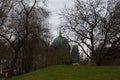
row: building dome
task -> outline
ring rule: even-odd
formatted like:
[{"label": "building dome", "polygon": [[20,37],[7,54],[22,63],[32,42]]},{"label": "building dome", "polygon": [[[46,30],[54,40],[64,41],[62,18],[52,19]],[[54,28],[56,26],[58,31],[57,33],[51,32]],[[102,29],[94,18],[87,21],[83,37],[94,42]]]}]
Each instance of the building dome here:
[{"label": "building dome", "polygon": [[65,46],[69,46],[69,44],[66,38],[61,36],[59,36],[56,38],[55,39],[52,44],[53,47],[58,47]]},{"label": "building dome", "polygon": [[56,38],[55,39],[52,44],[51,46],[51,50],[52,60],[53,58],[52,62],[55,64],[66,64],[70,62],[70,47],[69,43],[66,38],[61,35],[61,32],[60,32],[58,37]]},{"label": "building dome", "polygon": [[70,48],[70,46],[66,38],[61,35],[61,33],[58,34],[60,35],[56,38],[55,39],[52,44],[51,46],[56,48],[65,47]]}]

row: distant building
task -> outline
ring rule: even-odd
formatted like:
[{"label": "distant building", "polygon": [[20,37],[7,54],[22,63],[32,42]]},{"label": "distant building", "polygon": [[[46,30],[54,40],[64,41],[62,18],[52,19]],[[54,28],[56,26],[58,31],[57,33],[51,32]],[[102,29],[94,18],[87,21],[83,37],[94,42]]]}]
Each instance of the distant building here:
[{"label": "distant building", "polygon": [[[69,43],[66,38],[62,36],[61,32],[59,32],[59,36],[58,37],[54,39],[53,43],[51,45],[50,49],[50,53],[48,54],[49,58],[49,60],[48,58],[49,62],[48,60],[49,64],[71,64],[71,62],[78,62],[79,55],[77,54],[79,54],[78,51],[78,47],[76,46],[73,47],[76,48],[72,50],[73,54],[72,52],[72,56],[70,52],[71,51],[71,47],[70,47]],[[74,61],[71,60],[73,60],[72,57],[74,57]],[[76,57],[76,61],[75,59]]]},{"label": "distant building", "polygon": [[76,62],[79,63],[80,57],[79,48],[78,50],[78,45],[74,45],[72,48],[71,55],[72,62]]}]

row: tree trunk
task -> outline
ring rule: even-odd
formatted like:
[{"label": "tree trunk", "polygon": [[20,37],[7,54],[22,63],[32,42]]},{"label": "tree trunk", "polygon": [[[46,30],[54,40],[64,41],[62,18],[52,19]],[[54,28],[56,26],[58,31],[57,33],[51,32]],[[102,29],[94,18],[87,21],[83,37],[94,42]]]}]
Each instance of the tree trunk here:
[{"label": "tree trunk", "polygon": [[12,77],[14,74],[14,69],[16,66],[17,59],[18,55],[18,51],[15,51],[15,55],[11,63],[11,68],[9,72],[9,76]]}]

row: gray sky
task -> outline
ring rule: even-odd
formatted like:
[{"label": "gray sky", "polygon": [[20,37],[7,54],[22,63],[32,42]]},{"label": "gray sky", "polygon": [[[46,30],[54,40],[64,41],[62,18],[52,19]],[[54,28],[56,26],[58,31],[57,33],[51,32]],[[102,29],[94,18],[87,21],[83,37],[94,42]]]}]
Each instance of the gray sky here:
[{"label": "gray sky", "polygon": [[65,7],[63,6],[72,7],[73,3],[73,0],[48,0],[47,4],[48,6],[48,8],[50,11],[51,12],[49,20],[51,32],[54,37],[58,36],[58,34],[59,28],[58,30],[60,23],[60,18],[59,20],[60,15],[59,17],[60,11],[63,11],[61,10]]},{"label": "gray sky", "polygon": [[[61,22],[59,18],[60,17],[59,14],[64,8],[65,6],[69,8],[71,8],[72,7],[74,3],[73,4],[73,0],[48,0],[47,4],[48,8],[51,12],[50,19],[49,17],[49,22],[51,25],[50,24],[51,34],[52,34],[54,38],[58,36],[60,23]],[[84,53],[83,56],[85,56]],[[81,50],[80,49],[80,51],[81,51]]]}]

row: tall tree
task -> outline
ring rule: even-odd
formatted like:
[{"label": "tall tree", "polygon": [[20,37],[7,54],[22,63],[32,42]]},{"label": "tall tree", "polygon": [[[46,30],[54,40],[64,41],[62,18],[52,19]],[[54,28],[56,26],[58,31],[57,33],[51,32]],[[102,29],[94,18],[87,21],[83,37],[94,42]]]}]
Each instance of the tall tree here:
[{"label": "tall tree", "polygon": [[[66,9],[62,12],[62,16],[64,20],[62,27],[64,31],[68,32],[69,30],[69,34],[67,35],[68,39],[69,39],[74,42],[78,43],[78,44],[86,55],[98,65],[100,65],[100,59],[102,56],[101,54],[104,48],[109,44],[110,46],[109,40],[113,38],[114,37],[109,35],[111,34],[115,34],[115,32],[111,32],[111,28],[113,31],[113,28],[111,24],[111,17],[113,14],[116,3],[115,3],[116,1],[115,0],[111,1],[111,0],[106,1],[102,0],[96,0],[98,1],[91,0],[83,1],[79,0],[75,0],[75,4],[73,8],[71,9]],[[99,47],[100,50],[99,53],[96,53],[96,49]],[[89,54],[87,51],[89,48]],[[69,35],[73,35],[72,37]]]},{"label": "tall tree", "polygon": [[[4,6],[6,7],[0,8],[5,10],[1,10],[4,12],[0,15],[1,20],[2,20],[1,24],[0,28],[1,26],[0,32],[1,30],[0,36],[8,42],[13,49],[14,51],[14,57],[11,64],[11,68],[10,72],[11,76],[13,74],[13,70],[15,66],[17,59],[19,55],[19,53],[21,49],[25,43],[25,41],[29,38],[30,34],[34,31],[35,32],[40,32],[36,34],[42,33],[42,29],[41,31],[37,31],[41,29],[40,27],[43,26],[43,23],[48,15],[48,14],[45,9],[38,5],[39,4],[44,2],[44,0],[41,1],[37,0],[29,0],[29,1],[31,4],[28,3],[28,0],[12,0],[14,1],[9,0],[9,2],[8,4],[7,2],[8,0],[4,0],[3,1],[6,5]],[[32,16],[35,15],[37,16]],[[38,14],[39,13],[41,14]]]}]

